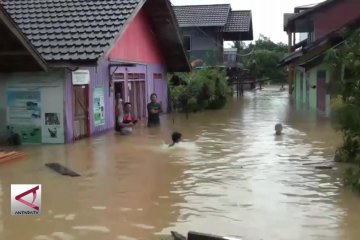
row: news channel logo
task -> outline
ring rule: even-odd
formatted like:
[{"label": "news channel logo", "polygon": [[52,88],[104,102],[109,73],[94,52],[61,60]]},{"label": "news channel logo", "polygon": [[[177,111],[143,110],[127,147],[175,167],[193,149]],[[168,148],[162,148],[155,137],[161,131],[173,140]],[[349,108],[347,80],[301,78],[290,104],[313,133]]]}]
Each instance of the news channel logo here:
[{"label": "news channel logo", "polygon": [[11,213],[13,216],[28,215],[41,215],[41,184],[11,184]]}]

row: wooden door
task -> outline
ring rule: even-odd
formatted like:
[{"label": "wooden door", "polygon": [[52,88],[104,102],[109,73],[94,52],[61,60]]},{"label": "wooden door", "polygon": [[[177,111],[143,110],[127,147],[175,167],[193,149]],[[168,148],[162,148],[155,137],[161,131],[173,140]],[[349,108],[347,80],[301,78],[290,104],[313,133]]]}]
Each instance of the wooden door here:
[{"label": "wooden door", "polygon": [[324,70],[319,70],[317,73],[317,109],[321,112],[325,112],[326,108],[326,71]]},{"label": "wooden door", "polygon": [[153,75],[154,93],[158,94],[157,95],[159,103],[161,101],[163,101],[163,95],[162,97],[163,92],[163,88],[162,90],[164,84],[163,83],[163,77],[161,73],[156,73]]},{"label": "wooden door", "polygon": [[74,120],[74,136],[75,140],[82,139],[80,138],[88,137],[90,134],[89,119],[89,89],[88,85],[83,85],[79,86],[74,86],[73,89],[73,98]]}]

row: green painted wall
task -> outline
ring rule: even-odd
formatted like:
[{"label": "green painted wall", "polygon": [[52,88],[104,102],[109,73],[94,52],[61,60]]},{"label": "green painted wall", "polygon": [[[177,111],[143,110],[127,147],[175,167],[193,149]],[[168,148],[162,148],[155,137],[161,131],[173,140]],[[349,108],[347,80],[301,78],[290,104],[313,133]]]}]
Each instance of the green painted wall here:
[{"label": "green painted wall", "polygon": [[[295,98],[297,102],[300,102],[310,109],[317,110],[317,72],[320,70],[324,70],[327,72],[326,77],[326,82],[329,83],[331,76],[331,72],[326,65],[323,64],[310,69],[303,75],[303,80],[301,80],[301,70],[299,69],[296,70],[295,79]],[[326,116],[330,115],[331,110],[330,105],[330,95],[328,94],[325,99],[326,107]],[[306,85],[307,80],[308,82],[309,88],[307,92]],[[301,84],[302,86],[302,92],[301,89]]]},{"label": "green painted wall", "polygon": [[313,87],[317,85],[317,80],[316,82],[317,74],[317,67],[316,67],[309,70],[310,75],[309,76],[309,107],[312,109],[316,109],[317,107],[317,92],[316,88],[314,89]]},{"label": "green painted wall", "polygon": [[295,98],[297,102],[301,102],[301,81],[300,76],[301,72],[300,71],[296,71],[295,78]]}]

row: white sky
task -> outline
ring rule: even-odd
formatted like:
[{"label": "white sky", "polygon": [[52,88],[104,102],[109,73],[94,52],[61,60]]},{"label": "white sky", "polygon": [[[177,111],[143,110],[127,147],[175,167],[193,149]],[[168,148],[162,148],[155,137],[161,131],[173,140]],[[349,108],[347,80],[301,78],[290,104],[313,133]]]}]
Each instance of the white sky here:
[{"label": "white sky", "polygon": [[283,13],[293,13],[295,7],[309,4],[318,3],[325,0],[171,0],[173,5],[186,5],[209,4],[231,4],[232,10],[252,10],[254,37],[255,41],[259,37],[260,33],[268,37],[275,42],[282,42],[287,43],[287,36],[283,29]]}]

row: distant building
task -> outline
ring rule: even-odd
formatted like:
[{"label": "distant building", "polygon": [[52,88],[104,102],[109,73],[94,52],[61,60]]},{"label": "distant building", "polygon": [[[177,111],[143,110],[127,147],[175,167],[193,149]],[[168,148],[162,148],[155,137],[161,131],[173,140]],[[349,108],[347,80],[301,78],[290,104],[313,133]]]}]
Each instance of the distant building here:
[{"label": "distant building", "polygon": [[239,57],[237,48],[224,48],[224,58],[223,63],[225,66],[232,67],[240,67]]},{"label": "distant building", "polygon": [[[327,50],[336,46],[343,42],[354,30],[360,27],[360,1],[356,0],[328,0],[314,6],[296,8],[293,14],[284,14],[284,30],[288,33],[289,53],[280,63],[281,66],[288,66],[289,72],[288,78],[289,84],[289,93],[293,95],[293,89],[296,101],[308,107],[328,115],[330,112],[330,84],[331,72],[328,65],[324,64],[323,60]],[[308,35],[306,39],[300,38],[296,38],[300,32],[304,36]]]},{"label": "distant building", "polygon": [[[248,10],[236,11],[232,10],[230,4],[215,4],[213,5],[200,5],[174,6],[176,16],[183,35],[183,42],[190,61],[201,59],[205,65],[212,66],[223,66],[226,59],[224,56],[224,41],[242,41],[253,40],[252,12]],[[232,54],[226,54],[231,58],[233,58]]]}]

